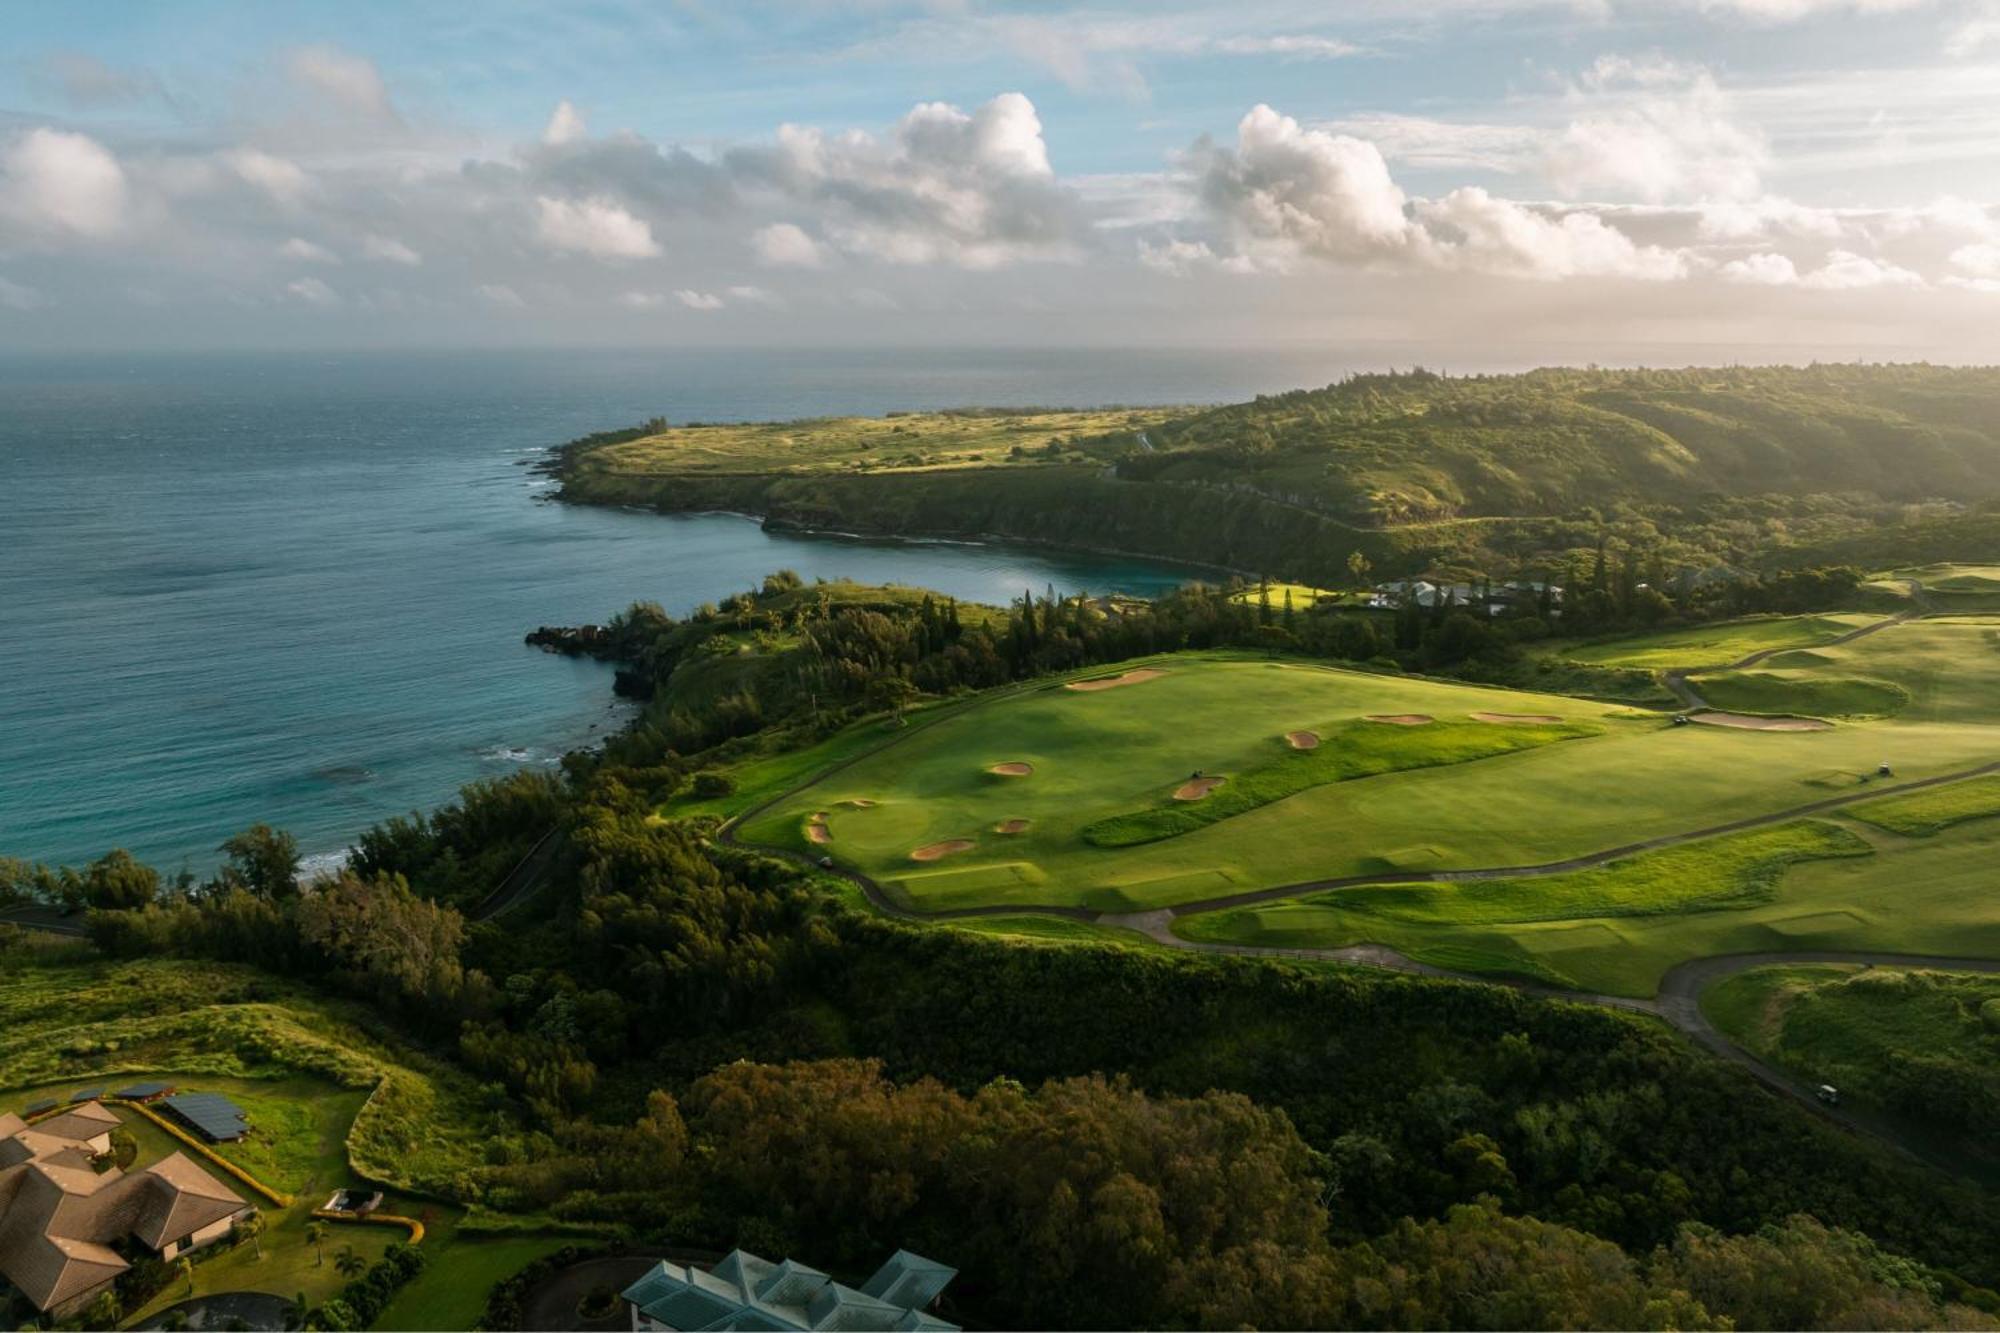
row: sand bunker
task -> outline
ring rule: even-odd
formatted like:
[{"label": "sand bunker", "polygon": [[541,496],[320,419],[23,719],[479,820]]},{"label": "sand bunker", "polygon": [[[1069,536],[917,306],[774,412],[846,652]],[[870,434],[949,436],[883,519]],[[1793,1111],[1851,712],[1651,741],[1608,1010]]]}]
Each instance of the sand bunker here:
[{"label": "sand bunker", "polygon": [[1790,716],[1766,717],[1714,711],[1689,714],[1690,720],[1700,724],[1740,729],[1793,732],[1830,730],[1832,724],[1822,719]]},{"label": "sand bunker", "polygon": [[1523,714],[1501,713],[1480,711],[1469,714],[1473,719],[1481,722],[1495,724],[1551,724],[1563,722],[1561,716],[1546,714]]},{"label": "sand bunker", "polygon": [[995,826],[995,831],[1004,834],[1020,834],[1026,832],[1030,826],[1030,821],[1025,818],[1013,818],[1002,822]]},{"label": "sand bunker", "polygon": [[1286,741],[1293,749],[1304,750],[1310,750],[1318,747],[1320,739],[1316,732],[1308,731],[1293,731],[1286,733]]},{"label": "sand bunker", "polygon": [[817,812],[809,820],[806,827],[807,838],[816,845],[831,842],[832,836],[826,822],[828,816],[823,812]]},{"label": "sand bunker", "polygon": [[931,844],[915,849],[909,854],[911,860],[921,862],[935,861],[944,857],[971,849],[976,845],[974,841],[966,839],[952,839]]},{"label": "sand bunker", "polygon": [[843,804],[852,808],[861,809],[874,808],[879,802],[868,798],[853,798],[843,802]]},{"label": "sand bunker", "polygon": [[1127,671],[1118,676],[1068,682],[1064,688],[1076,691],[1096,691],[1144,682],[1166,674],[1165,670],[1150,668],[1142,668]]},{"label": "sand bunker", "polygon": [[995,764],[991,766],[988,771],[997,775],[1013,777],[1022,777],[1031,775],[1034,771],[1031,763],[1017,761],[1012,761]]},{"label": "sand bunker", "polygon": [[1202,777],[1191,779],[1183,784],[1173,793],[1174,799],[1182,801],[1193,801],[1203,799],[1216,787],[1222,784],[1226,779],[1222,777]]},{"label": "sand bunker", "polygon": [[1366,715],[1365,720],[1373,722],[1404,726],[1427,725],[1435,720],[1431,715],[1421,714],[1395,714],[1393,715]]}]

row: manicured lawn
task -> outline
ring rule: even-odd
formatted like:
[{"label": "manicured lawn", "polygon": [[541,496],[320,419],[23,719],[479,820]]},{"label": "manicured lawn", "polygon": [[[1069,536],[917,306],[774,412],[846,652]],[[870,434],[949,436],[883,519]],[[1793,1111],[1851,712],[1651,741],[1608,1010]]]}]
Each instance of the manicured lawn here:
[{"label": "manicured lawn", "polygon": [[1586,663],[1656,669],[1686,669],[1727,665],[1760,650],[1817,645],[1881,618],[1873,614],[1841,614],[1755,617],[1577,646],[1567,649],[1565,656]]},{"label": "manicured lawn", "polygon": [[[1302,612],[1322,601],[1339,602],[1347,595],[1338,591],[1300,584],[1273,582],[1268,585],[1268,599],[1274,615],[1282,615],[1289,594],[1295,611]],[[1232,600],[1247,605],[1258,606],[1264,601],[1264,586],[1254,584],[1237,592]]]},{"label": "manicured lawn", "polygon": [[[2000,958],[2000,906],[1992,891],[1992,866],[2000,851],[2000,822],[1956,826],[1930,839],[1877,841],[1875,853],[1794,862],[1782,870],[1769,894],[1745,895],[1741,905],[1697,904],[1697,910],[1533,921],[1451,919],[1417,920],[1328,909],[1323,903],[1294,899],[1215,914],[1179,917],[1174,928],[1191,938],[1289,948],[1381,943],[1438,966],[1534,977],[1578,989],[1650,997],[1667,969],[1686,959],[1727,953],[1850,949]],[[1729,893],[1730,883],[1682,863],[1696,877],[1674,891]],[[1423,886],[1448,894],[1476,886]],[[1729,838],[1673,851],[1725,846]],[[1733,858],[1717,857],[1714,869],[1725,870]]]},{"label": "manicured lawn", "polygon": [[1911,701],[1907,691],[1892,682],[1806,669],[1775,670],[1761,667],[1744,671],[1695,676],[1690,681],[1706,701],[1721,710],[1760,714],[1792,714],[1820,717],[1882,717],[1901,711]]},{"label": "manicured lawn", "polygon": [[490,1288],[540,1257],[576,1241],[573,1236],[513,1236],[487,1237],[457,1234],[454,1228],[445,1228],[425,1242],[426,1269],[397,1293],[372,1327],[385,1330],[465,1330],[473,1328],[483,1313]]},{"label": "manicured lawn", "polygon": [[1928,837],[1961,822],[2000,815],[2000,774],[1899,796],[1860,803],[1845,810],[1849,816],[1905,836]]}]

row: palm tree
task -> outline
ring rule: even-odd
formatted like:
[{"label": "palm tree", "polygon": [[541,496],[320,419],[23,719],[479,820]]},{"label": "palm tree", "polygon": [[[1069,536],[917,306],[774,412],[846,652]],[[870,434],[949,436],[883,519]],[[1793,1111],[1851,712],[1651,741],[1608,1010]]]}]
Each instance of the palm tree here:
[{"label": "palm tree", "polygon": [[335,1266],[340,1274],[351,1279],[359,1275],[367,1266],[366,1260],[350,1245],[344,1245],[336,1255]]},{"label": "palm tree", "polygon": [[306,1242],[314,1247],[316,1257],[315,1266],[323,1265],[323,1244],[327,1231],[326,1224],[318,1221],[307,1222],[304,1232]]},{"label": "palm tree", "polygon": [[261,1212],[253,1211],[236,1224],[241,1236],[249,1238],[253,1243],[255,1256],[258,1261],[262,1260],[261,1237],[265,1229],[265,1220]]},{"label": "palm tree", "polygon": [[175,1265],[179,1275],[186,1283],[188,1296],[192,1297],[194,1293],[193,1266],[191,1258],[183,1256],[177,1260]]}]

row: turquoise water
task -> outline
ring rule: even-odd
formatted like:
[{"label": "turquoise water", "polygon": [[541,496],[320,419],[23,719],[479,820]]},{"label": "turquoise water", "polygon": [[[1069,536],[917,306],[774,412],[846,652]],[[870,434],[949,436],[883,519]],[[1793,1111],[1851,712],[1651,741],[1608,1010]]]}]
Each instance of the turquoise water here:
[{"label": "turquoise water", "polygon": [[753,419],[955,405],[1219,400],[1333,377],[1310,358],[1034,353],[751,353],[717,352],[207,357],[0,361],[0,856],[77,863],[120,845],[163,867],[210,867],[219,840],[257,819],[292,829],[308,852],[331,853],[379,818],[440,803],[467,781],[554,758],[621,723],[606,668],[526,649],[521,635],[536,624],[599,620],[639,598],[678,612],[750,585],[771,569],[930,585],[967,599],[1003,600],[1028,587],[1155,592],[1188,576],[1177,567],[977,546],[881,544],[772,535],[735,516],[668,517],[563,506],[537,498],[546,485],[524,466],[552,443],[659,414],[678,420]]}]

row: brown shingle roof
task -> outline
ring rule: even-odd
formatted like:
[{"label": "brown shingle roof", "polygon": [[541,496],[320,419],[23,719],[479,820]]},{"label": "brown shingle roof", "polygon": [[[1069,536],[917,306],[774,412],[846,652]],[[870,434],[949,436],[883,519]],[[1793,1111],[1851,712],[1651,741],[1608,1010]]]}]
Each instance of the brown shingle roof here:
[{"label": "brown shingle roof", "polygon": [[[141,1172],[95,1171],[79,1142],[43,1134],[39,1127],[22,1130],[0,1142],[17,1160],[0,1160],[0,1273],[44,1311],[95,1289],[129,1266],[106,1243],[131,1234],[155,1250],[245,1210],[246,1202],[183,1153],[176,1152]],[[88,1136],[103,1132],[103,1122],[91,1118]]]},{"label": "brown shingle roof", "polygon": [[123,1123],[116,1114],[94,1103],[86,1103],[35,1123],[29,1132],[80,1142],[97,1137]]}]

